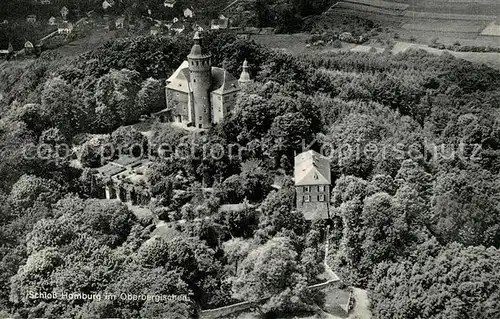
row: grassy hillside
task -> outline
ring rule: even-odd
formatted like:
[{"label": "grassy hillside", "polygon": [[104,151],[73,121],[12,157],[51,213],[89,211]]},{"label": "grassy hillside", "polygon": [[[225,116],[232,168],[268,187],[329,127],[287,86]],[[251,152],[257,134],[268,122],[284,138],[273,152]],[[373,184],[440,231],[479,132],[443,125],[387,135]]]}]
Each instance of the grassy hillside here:
[{"label": "grassy hillside", "polygon": [[420,1],[400,0],[377,1],[355,0],[339,1],[323,14],[316,24],[317,28],[321,30],[336,25],[340,17],[360,17],[392,28],[395,38],[429,44],[431,40],[439,39],[444,45],[450,45],[458,41],[463,45],[474,46],[483,46],[500,47],[500,37],[481,35],[482,31],[489,26],[494,25],[500,15],[500,2],[488,0],[475,1],[469,0],[424,0]]}]

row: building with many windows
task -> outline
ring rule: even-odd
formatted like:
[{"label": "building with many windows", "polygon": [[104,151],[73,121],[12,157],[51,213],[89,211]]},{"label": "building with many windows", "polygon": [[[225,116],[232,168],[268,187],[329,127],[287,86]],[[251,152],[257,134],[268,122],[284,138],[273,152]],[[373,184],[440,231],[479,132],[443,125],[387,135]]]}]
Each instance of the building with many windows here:
[{"label": "building with many windows", "polygon": [[[202,37],[198,31],[194,36],[194,44],[188,57],[166,81],[166,102],[167,108],[155,114],[162,122],[171,121],[186,127],[192,127],[198,129],[209,129],[213,124],[220,123],[235,106],[238,94],[241,90],[240,83],[234,76],[222,68],[212,66],[212,57],[210,53],[205,51],[202,46]],[[248,63],[243,70],[248,73]],[[246,75],[242,79],[249,81]]]},{"label": "building with many windows", "polygon": [[312,150],[297,155],[294,160],[294,174],[296,193],[296,202],[297,210],[303,212],[306,220],[325,219],[329,219],[330,196],[331,178],[330,163],[329,159]]}]

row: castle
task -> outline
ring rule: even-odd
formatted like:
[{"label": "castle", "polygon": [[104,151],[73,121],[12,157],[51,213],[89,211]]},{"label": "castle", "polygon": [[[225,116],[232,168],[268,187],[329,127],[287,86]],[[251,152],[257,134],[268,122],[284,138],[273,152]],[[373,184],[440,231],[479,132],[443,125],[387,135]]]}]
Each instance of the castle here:
[{"label": "castle", "polygon": [[234,107],[241,88],[251,82],[250,76],[248,72],[248,64],[246,60],[243,65],[243,71],[239,80],[224,69],[212,66],[212,54],[204,51],[202,45],[202,37],[198,31],[194,36],[194,44],[187,58],[166,81],[166,109],[155,114],[162,122],[170,121],[186,127],[193,127],[199,129],[209,129],[213,124],[220,123],[223,119]]}]

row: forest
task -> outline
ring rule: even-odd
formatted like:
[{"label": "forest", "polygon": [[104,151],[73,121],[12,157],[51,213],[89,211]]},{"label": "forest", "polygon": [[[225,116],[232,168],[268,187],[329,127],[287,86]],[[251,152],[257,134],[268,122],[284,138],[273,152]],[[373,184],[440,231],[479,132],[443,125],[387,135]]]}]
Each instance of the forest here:
[{"label": "forest", "polygon": [[[0,311],[0,317],[52,317],[189,318],[206,309],[273,296],[261,305],[259,315],[269,318],[299,313],[313,313],[325,302],[322,294],[306,287],[317,282],[323,268],[326,223],[330,225],[328,263],[347,285],[368,289],[374,318],[500,318],[500,120],[500,71],[456,59],[448,54],[434,56],[419,50],[396,55],[361,53],[336,53],[293,57],[223,33],[207,33],[204,42],[213,57],[213,63],[239,75],[243,61],[247,58],[255,83],[243,92],[230,116],[202,136],[154,122],[150,139],[128,125],[138,122],[139,117],[164,108],[164,80],[182,63],[190,48],[190,36],[117,39],[77,57],[62,57],[48,50],[27,66],[7,64],[0,72],[5,94],[0,103]],[[162,220],[174,226],[159,236],[152,220],[134,215],[125,204],[96,198],[95,168],[103,163],[101,146],[111,142],[125,149],[132,144],[149,145],[191,143],[197,155],[206,143],[243,146],[242,156],[224,156],[217,160],[197,156],[180,159],[169,157],[151,147],[148,153],[153,163],[147,184],[156,200],[148,207]],[[294,154],[303,151],[303,142],[320,153],[325,151],[331,160],[332,185],[331,213],[334,221],[307,222],[295,208],[295,192],[292,177]],[[33,299],[30,292],[54,293],[188,295],[188,302]],[[36,147],[41,144],[52,146],[43,149],[43,156],[26,156],[26,146]],[[70,144],[76,151],[62,157],[56,145]],[[245,203],[239,211],[220,210],[224,204]],[[283,176],[280,190],[272,188],[274,176]],[[345,145],[361,151],[354,154],[345,153]],[[82,167],[71,165],[77,157]]]}]

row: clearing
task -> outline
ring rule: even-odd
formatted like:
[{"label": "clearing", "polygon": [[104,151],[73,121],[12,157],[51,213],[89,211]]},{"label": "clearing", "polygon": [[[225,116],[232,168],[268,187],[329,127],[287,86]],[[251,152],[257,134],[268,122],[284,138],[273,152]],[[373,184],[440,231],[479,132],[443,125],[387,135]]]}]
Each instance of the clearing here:
[{"label": "clearing", "polygon": [[404,52],[409,49],[421,49],[426,51],[430,53],[440,55],[446,52],[456,57],[472,62],[479,63],[483,63],[493,68],[500,69],[500,53],[492,52],[458,52],[446,50],[442,50],[430,47],[424,44],[411,43],[405,42],[397,42],[393,48],[392,51],[393,54]]}]

